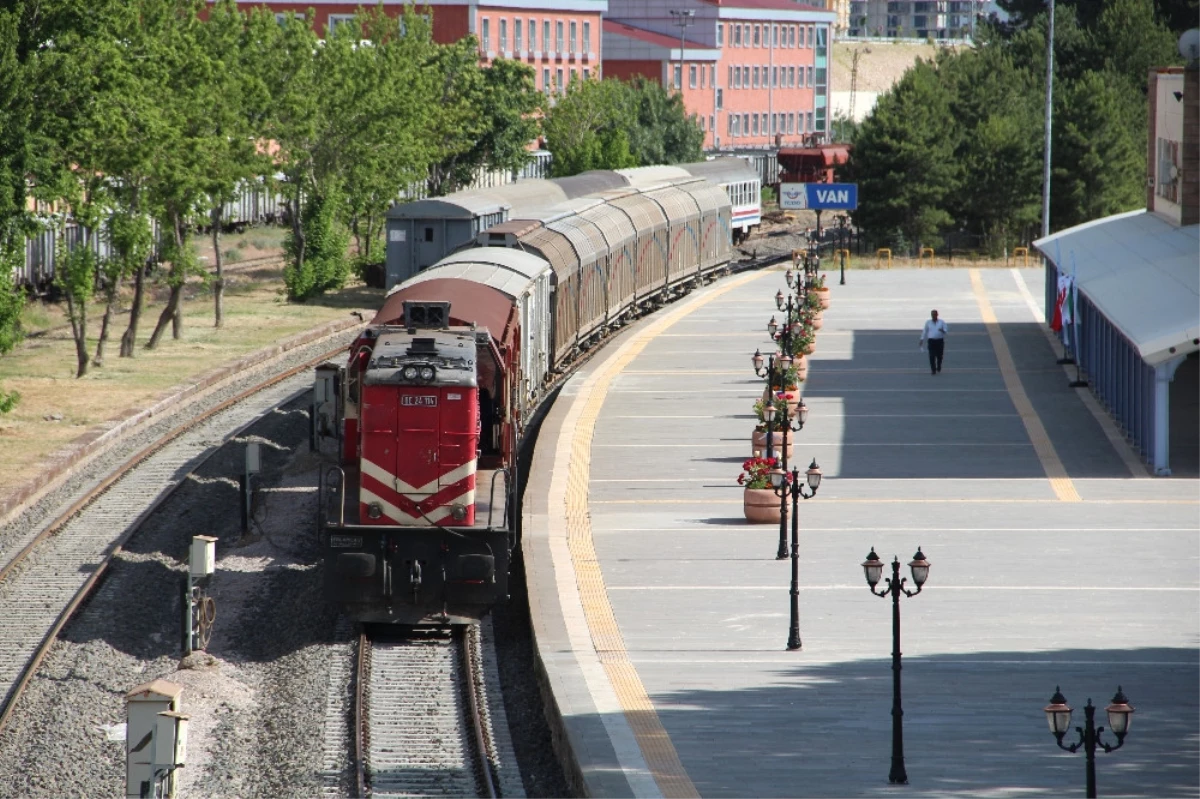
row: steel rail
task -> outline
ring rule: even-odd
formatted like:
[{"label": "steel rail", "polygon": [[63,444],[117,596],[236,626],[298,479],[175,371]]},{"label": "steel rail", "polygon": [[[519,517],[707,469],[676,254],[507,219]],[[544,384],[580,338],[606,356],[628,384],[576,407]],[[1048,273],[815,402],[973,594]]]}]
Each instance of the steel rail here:
[{"label": "steel rail", "polygon": [[478,695],[477,660],[474,656],[474,642],[469,625],[460,625],[455,628],[455,634],[459,639],[469,720],[477,759],[477,767],[487,799],[495,799],[498,795],[491,768],[491,755],[484,729],[484,721]]},{"label": "steel rail", "polygon": [[[167,432],[119,466],[108,476],[75,502],[41,531],[6,564],[0,570],[0,584],[41,545],[58,532],[73,517],[96,500],[114,484],[155,453],[188,431],[228,408],[345,350],[346,346],[339,346],[288,370],[274,374],[213,407],[193,417],[183,424]],[[152,501],[110,546],[106,554],[57,617],[23,669],[0,709],[0,733],[4,729],[18,702],[64,626],[79,607],[99,584],[112,561],[146,518],[170,498],[184,483],[180,481]],[[197,465],[207,460],[220,447],[214,447]]]}]

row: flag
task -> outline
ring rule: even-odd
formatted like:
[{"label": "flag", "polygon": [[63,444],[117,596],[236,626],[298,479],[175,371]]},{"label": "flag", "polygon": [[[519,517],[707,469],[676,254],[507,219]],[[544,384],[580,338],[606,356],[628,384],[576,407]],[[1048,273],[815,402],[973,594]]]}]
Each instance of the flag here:
[{"label": "flag", "polygon": [[1063,315],[1064,306],[1069,292],[1070,279],[1064,272],[1060,271],[1057,280],[1057,291],[1054,309],[1050,326],[1052,330],[1058,332],[1062,330],[1064,322]]},{"label": "flag", "polygon": [[1071,328],[1074,318],[1074,279],[1066,276],[1066,288],[1060,301],[1061,313],[1056,315],[1060,322],[1064,347],[1071,348]]}]

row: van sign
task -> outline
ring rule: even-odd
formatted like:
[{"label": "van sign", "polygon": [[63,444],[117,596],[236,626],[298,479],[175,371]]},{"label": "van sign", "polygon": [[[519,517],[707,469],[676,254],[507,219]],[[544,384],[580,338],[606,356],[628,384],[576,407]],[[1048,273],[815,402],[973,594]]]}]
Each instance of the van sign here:
[{"label": "van sign", "polygon": [[857,184],[833,183],[782,183],[780,187],[779,204],[781,210],[853,210],[857,208]]}]

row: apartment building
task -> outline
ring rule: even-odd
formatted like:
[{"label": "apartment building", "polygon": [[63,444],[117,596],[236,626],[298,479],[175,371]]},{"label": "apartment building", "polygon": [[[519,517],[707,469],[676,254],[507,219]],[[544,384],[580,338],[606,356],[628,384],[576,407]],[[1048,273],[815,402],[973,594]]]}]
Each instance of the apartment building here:
[{"label": "apartment building", "polygon": [[705,149],[763,150],[824,136],[828,128],[828,49],[836,12],[788,0],[691,0],[675,3],[652,0],[611,0],[602,28],[605,76],[629,79],[640,75],[681,91],[687,111],[696,115],[705,136]]},{"label": "apartment building", "polygon": [[[534,69],[537,88],[547,93],[561,92],[573,79],[584,79],[600,75],[601,49],[601,21],[607,9],[607,0],[493,0],[483,3],[472,0],[423,0],[415,5],[419,12],[427,9],[432,16],[433,38],[440,43],[451,43],[473,33],[479,40],[481,63],[487,65],[497,58],[520,60]],[[311,7],[315,14],[314,24],[318,33],[323,35],[337,25],[352,22],[358,6],[372,4],[363,0],[328,0],[316,3],[239,0],[240,6],[265,5],[277,14],[304,13]],[[407,4],[401,0],[382,0],[386,9],[400,15]]]},{"label": "apartment building", "polygon": [[998,10],[996,3],[989,0],[848,0],[849,10],[848,35],[857,37],[862,36],[894,38],[957,39],[972,37],[978,20]]}]

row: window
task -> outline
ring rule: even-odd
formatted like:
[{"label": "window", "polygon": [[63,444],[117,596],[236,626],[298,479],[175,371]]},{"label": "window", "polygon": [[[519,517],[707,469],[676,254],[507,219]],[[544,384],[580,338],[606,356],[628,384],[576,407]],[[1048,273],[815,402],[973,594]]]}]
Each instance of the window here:
[{"label": "window", "polygon": [[732,139],[735,135],[735,127],[736,117],[730,116],[727,121],[728,134]]},{"label": "window", "polygon": [[562,92],[564,88],[563,75],[563,69],[559,68],[556,71],[555,84],[555,88],[558,92]]},{"label": "window", "polygon": [[710,115],[709,120],[709,127],[711,131],[716,132],[715,115]]},{"label": "window", "polygon": [[814,48],[814,26],[807,26],[807,48]]},{"label": "window", "polygon": [[689,65],[689,88],[693,89],[697,88],[697,69],[696,65]]},{"label": "window", "polygon": [[794,133],[794,113],[787,113],[787,126],[786,133],[790,135]]},{"label": "window", "polygon": [[759,121],[758,114],[752,114],[752,135],[757,136],[759,133]]},{"label": "window", "polygon": [[717,46],[721,48],[724,44],[724,24],[718,24],[716,33],[717,39]]},{"label": "window", "polygon": [[806,127],[809,132],[815,132],[814,123],[814,117],[813,112],[807,112],[807,120]]},{"label": "window", "polygon": [[706,122],[705,117],[701,116],[698,119],[698,123],[701,131],[703,132],[707,129],[705,128]]},{"label": "window", "polygon": [[750,125],[750,114],[746,113],[742,114],[742,118],[741,127],[744,135],[749,135]]},{"label": "window", "polygon": [[551,22],[547,20],[543,22],[542,39],[542,52],[549,54],[551,51],[552,42],[551,39]]},{"label": "window", "polygon": [[499,47],[502,52],[508,50],[508,20],[503,18],[499,20]]},{"label": "window", "polygon": [[734,25],[733,28],[733,43],[735,47],[740,47],[742,39],[742,31],[740,25]]},{"label": "window", "polygon": [[723,89],[716,89],[716,110],[723,110]]},{"label": "window", "polygon": [[551,92],[552,86],[549,68],[543,68],[543,74],[542,89],[548,96]]},{"label": "window", "polygon": [[590,32],[590,21],[584,21],[582,25],[582,52],[589,55],[591,51]]},{"label": "window", "polygon": [[481,43],[482,49],[485,53],[491,50],[490,39],[490,20],[485,17],[482,21],[482,26]]},{"label": "window", "polygon": [[330,14],[328,17],[328,23],[327,27],[328,35],[332,36],[336,29],[343,25],[349,24],[353,24],[355,18],[353,14]]},{"label": "window", "polygon": [[582,73],[582,77],[584,81],[589,80],[590,76],[590,68],[583,68]]},{"label": "window", "polygon": [[699,85],[701,89],[705,88],[706,76],[706,70],[702,64],[699,69]]},{"label": "window", "polygon": [[796,47],[796,26],[792,24],[789,28],[789,47],[794,48]]},{"label": "window", "polygon": [[825,120],[825,108],[818,108],[816,114],[816,132],[824,132],[826,127]]},{"label": "window", "polygon": [[715,74],[715,64],[710,64],[709,69],[709,83],[714,89],[717,85]]},{"label": "window", "polygon": [[824,56],[826,53],[826,48],[827,28],[824,26],[820,26],[816,32],[817,36],[816,51],[816,56]]},{"label": "window", "polygon": [[514,50],[519,52],[523,50],[523,43],[522,39],[523,29],[523,25],[521,19],[514,19],[514,24],[513,28],[514,36]]},{"label": "window", "polygon": [[816,88],[821,89],[825,88],[826,78],[826,67],[818,67],[816,70]]},{"label": "window", "polygon": [[807,74],[807,86],[811,88],[814,85],[813,80],[813,74],[814,66],[806,66]]},{"label": "window", "polygon": [[532,51],[537,51],[537,23],[535,19],[530,19],[528,22],[528,29],[529,49]]},{"label": "window", "polygon": [[556,45],[555,50],[556,54],[562,55],[564,42],[564,25],[562,21],[558,21],[555,25],[555,31],[556,35],[555,42]]},{"label": "window", "polygon": [[575,21],[571,21],[569,27],[569,54],[574,55],[577,51],[577,24]]},{"label": "window", "polygon": [[727,84],[731,88],[736,88],[735,75],[735,67],[731,66],[728,69],[729,75]]},{"label": "window", "polygon": [[796,67],[789,67],[788,70],[789,75],[788,78],[788,84],[789,88],[796,88]]},{"label": "window", "polygon": [[752,69],[753,88],[759,88],[759,67],[755,65]]},{"label": "window", "polygon": [[755,47],[760,46],[760,37],[761,27],[758,25],[754,25],[753,30],[753,43]]},{"label": "window", "polygon": [[774,24],[770,27],[772,27],[772,47],[779,47],[779,36],[780,30],[778,25]]},{"label": "window", "polygon": [[752,27],[748,23],[743,25],[743,37],[746,47],[750,47],[751,35],[750,27]]},{"label": "window", "polygon": [[682,69],[680,65],[676,64],[672,69],[673,74],[672,83],[673,88],[678,89],[682,89]]},{"label": "window", "polygon": [[275,20],[281,27],[287,25],[289,19],[294,18],[303,19],[303,15],[299,12],[280,12],[275,14]]},{"label": "window", "polygon": [[772,67],[771,72],[771,86],[774,88],[779,86],[778,79],[779,67]]}]

